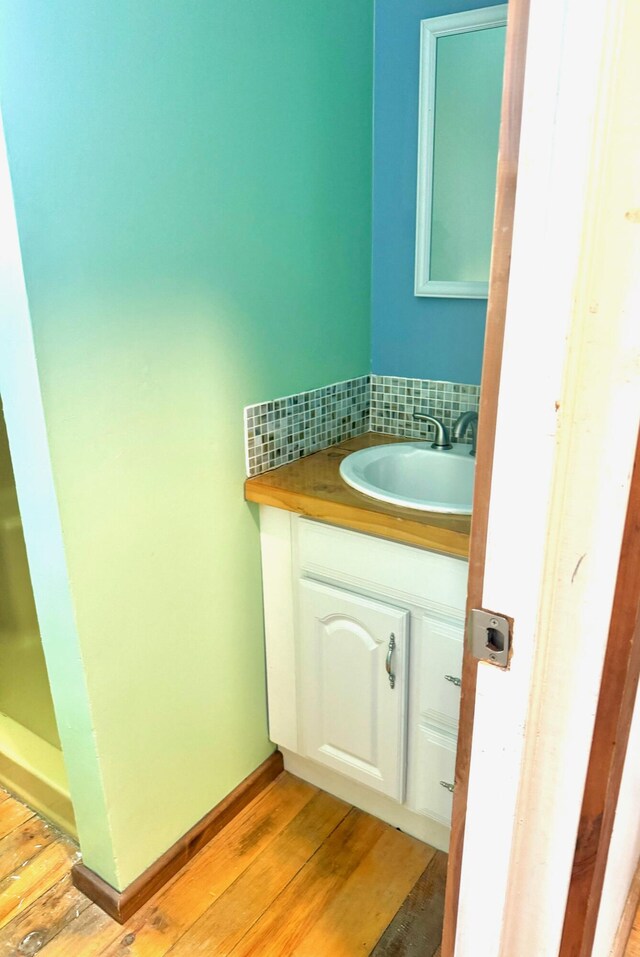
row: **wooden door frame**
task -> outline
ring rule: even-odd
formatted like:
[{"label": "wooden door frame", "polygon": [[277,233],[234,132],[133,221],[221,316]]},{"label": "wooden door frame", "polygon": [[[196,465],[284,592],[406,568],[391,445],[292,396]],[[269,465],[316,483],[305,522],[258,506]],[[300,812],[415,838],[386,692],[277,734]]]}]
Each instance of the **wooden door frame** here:
[{"label": "wooden door frame", "polygon": [[[477,464],[470,546],[467,610],[482,605],[490,496],[510,269],[522,112],[530,0],[510,0],[507,29],[492,254],[482,373],[478,436]],[[453,957],[454,953],[463,855],[478,664],[465,640],[462,676],[460,721],[456,763],[455,784],[443,930],[442,957]]]},{"label": "wooden door frame", "polygon": [[640,436],[635,458],[602,679],[582,805],[559,957],[591,957],[615,817],[640,675]]}]

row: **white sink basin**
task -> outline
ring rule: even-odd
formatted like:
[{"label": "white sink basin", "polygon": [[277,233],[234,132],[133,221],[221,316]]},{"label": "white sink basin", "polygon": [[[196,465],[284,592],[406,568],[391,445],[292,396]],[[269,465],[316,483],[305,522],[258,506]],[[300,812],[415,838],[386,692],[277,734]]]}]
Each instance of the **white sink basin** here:
[{"label": "white sink basin", "polygon": [[470,454],[470,444],[456,443],[451,450],[441,451],[432,449],[429,442],[416,441],[375,446],[352,453],[343,460],[340,466],[340,473],[345,482],[357,490],[373,498],[405,507],[427,511],[456,514],[471,514],[476,460]]}]

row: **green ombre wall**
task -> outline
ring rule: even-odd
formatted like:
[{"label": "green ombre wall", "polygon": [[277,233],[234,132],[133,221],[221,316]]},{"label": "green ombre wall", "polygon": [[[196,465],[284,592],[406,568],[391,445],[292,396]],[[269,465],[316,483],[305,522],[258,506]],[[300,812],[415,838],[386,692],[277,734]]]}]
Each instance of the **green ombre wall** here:
[{"label": "green ombre wall", "polygon": [[[94,788],[72,788],[83,850],[92,816],[108,816],[107,839],[86,845],[85,864],[122,889],[259,764],[273,750],[267,738],[257,515],[243,502],[243,405],[369,372],[373,6],[371,0],[55,0],[7,0],[2,9],[2,107],[38,371],[77,636],[77,643],[43,639],[65,754],[71,769],[82,728],[91,726],[97,762]],[[83,664],[88,712],[74,731],[65,703],[78,649]]]}]

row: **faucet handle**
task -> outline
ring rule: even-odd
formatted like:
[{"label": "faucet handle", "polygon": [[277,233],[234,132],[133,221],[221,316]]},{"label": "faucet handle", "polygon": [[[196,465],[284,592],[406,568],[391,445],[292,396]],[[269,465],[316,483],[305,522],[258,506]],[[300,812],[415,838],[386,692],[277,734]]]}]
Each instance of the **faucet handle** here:
[{"label": "faucet handle", "polygon": [[433,449],[442,451],[451,449],[452,447],[449,437],[449,433],[447,427],[441,420],[434,416],[419,412],[414,407],[413,414],[413,418],[419,421],[423,421],[433,425],[435,432],[434,440],[431,446]]}]

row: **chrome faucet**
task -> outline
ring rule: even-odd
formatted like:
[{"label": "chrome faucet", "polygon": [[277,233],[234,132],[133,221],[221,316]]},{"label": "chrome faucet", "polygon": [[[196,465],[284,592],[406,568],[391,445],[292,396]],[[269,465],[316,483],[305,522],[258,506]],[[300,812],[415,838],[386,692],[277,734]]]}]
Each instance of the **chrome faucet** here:
[{"label": "chrome faucet", "polygon": [[431,445],[431,448],[442,451],[451,449],[452,447],[449,437],[449,433],[447,428],[441,420],[433,416],[418,412],[414,408],[413,417],[416,420],[426,422],[432,425],[435,431],[434,441]]},{"label": "chrome faucet", "polygon": [[468,429],[470,429],[472,438],[470,456],[476,456],[477,425],[478,423],[478,413],[472,410],[467,410],[460,415],[456,421],[453,428],[453,438],[459,441],[465,436]]}]

